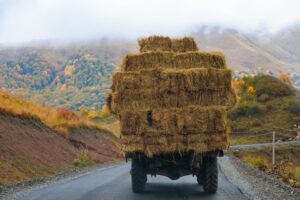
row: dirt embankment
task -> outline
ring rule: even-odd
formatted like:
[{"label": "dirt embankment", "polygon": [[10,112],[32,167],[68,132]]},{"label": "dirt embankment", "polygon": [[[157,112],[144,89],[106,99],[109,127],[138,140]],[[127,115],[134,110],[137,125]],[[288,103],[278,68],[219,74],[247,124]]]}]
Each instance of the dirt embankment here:
[{"label": "dirt embankment", "polygon": [[85,128],[73,129],[69,134],[68,138],[63,137],[40,122],[34,119],[15,117],[6,113],[0,113],[0,185],[8,185],[20,181],[56,173],[63,170],[72,169],[74,161],[80,162],[82,155],[86,159],[91,159],[92,162],[100,163],[112,161],[119,159],[122,157],[117,138],[108,133],[101,132],[98,130]]}]

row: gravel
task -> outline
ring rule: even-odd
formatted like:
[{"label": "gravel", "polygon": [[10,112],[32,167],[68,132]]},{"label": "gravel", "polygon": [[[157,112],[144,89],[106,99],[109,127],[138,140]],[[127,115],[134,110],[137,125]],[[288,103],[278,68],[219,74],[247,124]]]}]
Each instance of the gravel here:
[{"label": "gravel", "polygon": [[281,200],[285,199],[292,200],[300,200],[300,190],[293,188],[277,179],[275,176],[267,174],[263,172],[253,168],[247,165],[241,160],[236,157],[230,155],[219,159],[219,164],[222,171],[228,179],[231,182],[239,188],[244,194],[246,196],[250,199],[257,200],[266,200],[264,199]]}]

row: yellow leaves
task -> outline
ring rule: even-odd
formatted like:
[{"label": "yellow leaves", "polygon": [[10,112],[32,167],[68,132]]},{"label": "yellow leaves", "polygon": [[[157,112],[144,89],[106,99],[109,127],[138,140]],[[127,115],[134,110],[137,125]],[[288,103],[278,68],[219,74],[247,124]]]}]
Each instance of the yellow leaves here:
[{"label": "yellow leaves", "polygon": [[247,93],[251,94],[255,94],[256,92],[256,90],[251,86],[250,85],[247,89]]},{"label": "yellow leaves", "polygon": [[233,80],[232,82],[232,85],[234,89],[236,92],[237,93],[238,93],[242,90],[245,85],[245,81],[241,79],[237,80]]},{"label": "yellow leaves", "polygon": [[71,76],[73,73],[75,69],[73,65],[67,65],[64,71],[65,76]]},{"label": "yellow leaves", "polygon": [[101,117],[105,117],[109,116],[110,113],[108,108],[107,105],[104,105],[100,111],[99,112],[99,116]]},{"label": "yellow leaves", "polygon": [[97,112],[93,110],[92,110],[88,112],[87,118],[92,119],[96,118],[97,116]]},{"label": "yellow leaves", "polygon": [[81,107],[80,110],[80,116],[83,117],[87,117],[88,116],[88,112],[89,112],[87,108],[85,107]]},{"label": "yellow leaves", "polygon": [[280,73],[279,78],[285,83],[290,86],[292,86],[292,82],[288,74],[286,73]]}]

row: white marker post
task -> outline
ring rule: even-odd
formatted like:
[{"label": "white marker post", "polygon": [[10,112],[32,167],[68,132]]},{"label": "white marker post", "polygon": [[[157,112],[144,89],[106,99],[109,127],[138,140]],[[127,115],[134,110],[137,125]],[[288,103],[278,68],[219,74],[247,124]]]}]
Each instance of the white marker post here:
[{"label": "white marker post", "polygon": [[273,131],[273,135],[272,150],[272,165],[274,171],[275,163],[275,131]]}]

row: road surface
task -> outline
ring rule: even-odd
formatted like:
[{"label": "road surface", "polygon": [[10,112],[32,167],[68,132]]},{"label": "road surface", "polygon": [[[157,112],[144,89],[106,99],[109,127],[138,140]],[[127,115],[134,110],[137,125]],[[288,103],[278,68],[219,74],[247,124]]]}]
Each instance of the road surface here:
[{"label": "road surface", "polygon": [[[274,144],[270,143],[263,143],[259,144],[250,144],[238,145],[230,146],[229,150],[237,150],[242,149],[257,148],[261,148],[270,147]],[[292,141],[276,142],[275,144],[276,148],[278,146],[286,146],[296,144],[300,144],[300,140],[295,140],[297,141]]]},{"label": "road surface", "polygon": [[219,188],[217,194],[205,194],[201,186],[196,183],[196,178],[191,176],[186,176],[181,178],[176,181],[172,181],[166,177],[158,176],[152,178],[148,176],[148,182],[144,193],[140,194],[136,194],[131,191],[131,178],[129,173],[130,167],[130,163],[126,163],[106,168],[98,169],[78,177],[58,183],[54,183],[43,188],[17,194],[15,199],[22,200],[145,200],[157,200],[170,199],[174,200],[179,199],[183,199],[222,200],[239,200],[246,199],[236,186],[230,183],[220,171],[219,175]]}]

